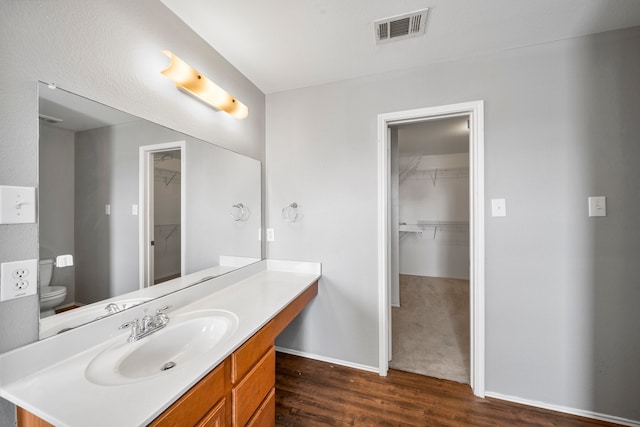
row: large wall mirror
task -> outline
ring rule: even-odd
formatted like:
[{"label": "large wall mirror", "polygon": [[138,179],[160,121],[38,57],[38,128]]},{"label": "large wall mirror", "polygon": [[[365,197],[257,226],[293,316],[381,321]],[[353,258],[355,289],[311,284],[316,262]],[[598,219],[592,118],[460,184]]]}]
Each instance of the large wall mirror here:
[{"label": "large wall mirror", "polygon": [[261,192],[261,162],[40,82],[39,87],[39,252],[40,339],[45,338],[260,260]]}]

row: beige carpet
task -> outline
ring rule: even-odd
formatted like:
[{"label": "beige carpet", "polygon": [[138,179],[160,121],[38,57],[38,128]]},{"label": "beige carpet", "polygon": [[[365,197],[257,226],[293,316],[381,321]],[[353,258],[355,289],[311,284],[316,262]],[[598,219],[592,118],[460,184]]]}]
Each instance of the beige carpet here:
[{"label": "beige carpet", "polygon": [[392,360],[389,365],[391,368],[464,383],[470,383],[470,347],[469,280],[435,278],[418,276],[400,275],[400,308],[393,307],[392,312]]}]

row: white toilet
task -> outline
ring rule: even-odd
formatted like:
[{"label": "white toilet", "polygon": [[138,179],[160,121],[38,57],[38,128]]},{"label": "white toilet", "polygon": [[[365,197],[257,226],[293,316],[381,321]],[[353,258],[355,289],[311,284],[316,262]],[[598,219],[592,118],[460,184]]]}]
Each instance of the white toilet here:
[{"label": "white toilet", "polygon": [[66,286],[50,286],[53,273],[54,263],[54,259],[43,259],[39,261],[39,266],[40,316],[45,317],[55,314],[54,308],[60,305],[65,299],[67,292]]}]

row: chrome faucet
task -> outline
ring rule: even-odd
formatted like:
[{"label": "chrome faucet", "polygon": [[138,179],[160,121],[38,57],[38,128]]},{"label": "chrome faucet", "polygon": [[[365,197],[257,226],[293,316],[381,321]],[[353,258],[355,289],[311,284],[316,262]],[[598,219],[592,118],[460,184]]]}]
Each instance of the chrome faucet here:
[{"label": "chrome faucet", "polygon": [[108,313],[109,314],[113,314],[117,313],[121,311],[121,308],[115,303],[109,303],[105,308],[105,309]]},{"label": "chrome faucet", "polygon": [[170,308],[170,306],[164,306],[156,311],[154,316],[145,315],[141,321],[138,319],[122,324],[119,329],[131,328],[131,333],[127,340],[129,342],[135,342],[163,328],[169,323],[169,316],[164,312]]}]

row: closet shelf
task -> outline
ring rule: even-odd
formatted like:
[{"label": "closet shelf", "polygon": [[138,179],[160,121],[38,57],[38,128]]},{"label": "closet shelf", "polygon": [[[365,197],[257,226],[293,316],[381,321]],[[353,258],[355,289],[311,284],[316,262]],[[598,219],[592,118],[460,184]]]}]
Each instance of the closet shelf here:
[{"label": "closet shelf", "polygon": [[437,168],[435,169],[412,169],[406,172],[406,176],[410,176],[416,179],[425,179],[427,178],[431,180],[434,186],[435,186],[438,179],[467,178],[469,177],[469,168]]},{"label": "closet shelf", "polygon": [[416,156],[412,158],[411,159],[404,168],[402,168],[399,172],[399,178],[400,182],[402,182],[413,172],[417,169],[422,159],[422,153],[420,156]]},{"label": "closet shelf", "polygon": [[154,180],[163,182],[167,186],[172,182],[176,183],[176,184],[180,183],[180,172],[174,170],[155,167],[154,170]]},{"label": "closet shelf", "polygon": [[[154,229],[158,229],[159,232],[161,229],[166,233],[164,237],[165,243],[173,233],[177,230],[180,225],[181,224],[154,224]],[[171,230],[167,231],[165,231],[169,229]]]},{"label": "closet shelf", "polygon": [[468,232],[469,228],[469,221],[448,221],[426,220],[418,220],[416,224],[399,224],[399,233],[417,233],[421,235],[425,230],[433,230],[433,238],[435,239],[438,231],[453,232]]}]

